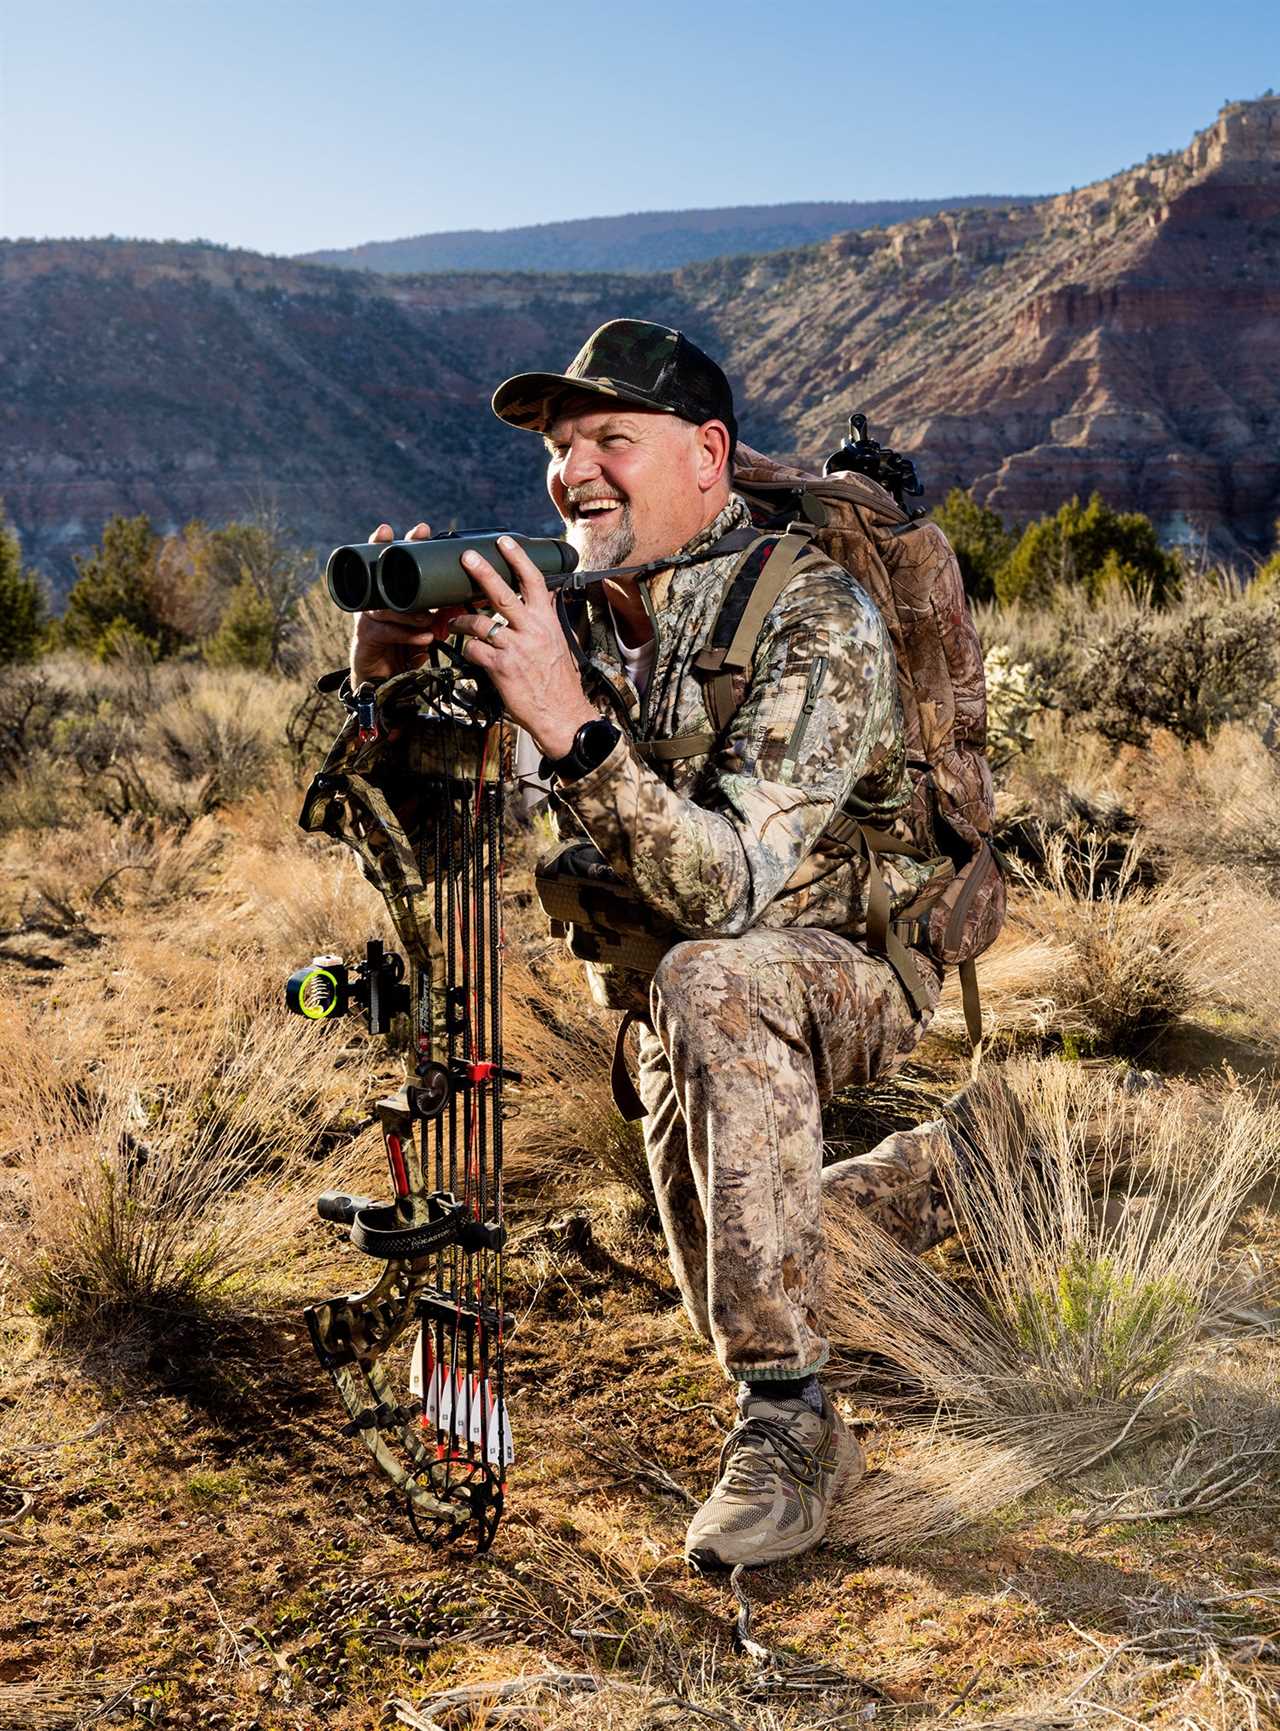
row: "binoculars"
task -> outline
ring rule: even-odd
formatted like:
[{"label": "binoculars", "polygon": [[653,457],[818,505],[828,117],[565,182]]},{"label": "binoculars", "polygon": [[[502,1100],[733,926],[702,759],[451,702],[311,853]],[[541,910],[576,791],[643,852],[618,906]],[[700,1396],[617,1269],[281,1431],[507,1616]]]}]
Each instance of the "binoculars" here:
[{"label": "binoculars", "polygon": [[[419,541],[365,542],[335,548],[326,564],[326,581],[330,597],[339,608],[351,613],[377,608],[409,613],[485,600],[461,562],[462,553],[475,550],[500,572],[506,567],[495,533],[448,534]],[[572,572],[577,566],[577,551],[560,538],[514,535],[510,537],[546,577]]]}]

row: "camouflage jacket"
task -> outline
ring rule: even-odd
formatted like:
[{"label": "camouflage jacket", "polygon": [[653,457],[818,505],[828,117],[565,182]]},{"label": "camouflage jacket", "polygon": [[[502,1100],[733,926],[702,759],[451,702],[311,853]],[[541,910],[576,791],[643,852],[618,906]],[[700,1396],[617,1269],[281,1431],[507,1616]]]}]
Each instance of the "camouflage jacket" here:
[{"label": "camouflage jacket", "polygon": [[[868,823],[911,839],[899,816],[910,799],[894,653],[878,610],[855,579],[834,563],[800,570],[766,617],[741,703],[716,753],[649,766],[625,735],[604,763],[555,794],[557,830],[563,839],[587,837],[648,912],[669,926],[672,944],[685,936],[735,936],[755,927],[815,926],[853,934],[865,924],[866,868],[851,848],[823,840],[823,830],[852,794],[865,804]],[[712,730],[693,661],[709,641],[723,592],[740,555],[730,555],[653,578],[648,595],[657,639],[652,674],[643,700],[625,676],[607,604],[592,591],[580,639],[589,663],[583,685],[612,714],[595,681],[607,681],[625,702],[634,740],[647,741]],[[589,961],[589,982],[596,1001],[617,1009],[647,1005],[648,979],[618,967]],[[890,855],[879,860],[898,911],[930,876],[931,866]],[[750,524],[746,504],[735,494],[714,521],[681,551],[700,552],[733,529]]]}]

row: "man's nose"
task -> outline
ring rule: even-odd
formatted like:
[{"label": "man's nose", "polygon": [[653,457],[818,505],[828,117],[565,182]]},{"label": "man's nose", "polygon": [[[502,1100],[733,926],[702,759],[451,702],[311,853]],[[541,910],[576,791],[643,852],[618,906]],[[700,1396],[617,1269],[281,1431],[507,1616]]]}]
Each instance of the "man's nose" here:
[{"label": "man's nose", "polygon": [[567,488],[581,485],[600,476],[601,470],[596,449],[587,441],[574,441],[565,456],[561,470],[561,483]]}]

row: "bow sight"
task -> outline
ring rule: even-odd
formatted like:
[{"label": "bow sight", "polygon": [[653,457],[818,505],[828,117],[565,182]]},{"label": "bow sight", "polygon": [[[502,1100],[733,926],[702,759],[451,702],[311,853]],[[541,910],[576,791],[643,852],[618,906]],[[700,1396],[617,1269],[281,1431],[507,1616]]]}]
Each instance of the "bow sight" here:
[{"label": "bow sight", "polygon": [[286,1006],[292,1012],[315,1022],[343,1016],[353,1004],[363,1010],[370,1034],[388,1034],[394,1014],[409,1012],[411,994],[403,982],[405,973],[403,957],[385,951],[380,939],[367,943],[365,958],[353,972],[338,956],[319,956],[292,974],[286,982]]}]

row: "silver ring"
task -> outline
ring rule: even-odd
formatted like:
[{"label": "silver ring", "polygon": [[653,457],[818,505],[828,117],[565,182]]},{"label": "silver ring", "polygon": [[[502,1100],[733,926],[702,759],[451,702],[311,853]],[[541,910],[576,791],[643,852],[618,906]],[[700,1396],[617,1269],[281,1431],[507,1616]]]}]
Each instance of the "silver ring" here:
[{"label": "silver ring", "polygon": [[496,632],[506,626],[508,621],[501,617],[497,617],[493,622],[484,635],[483,641],[488,642],[492,639]]}]

